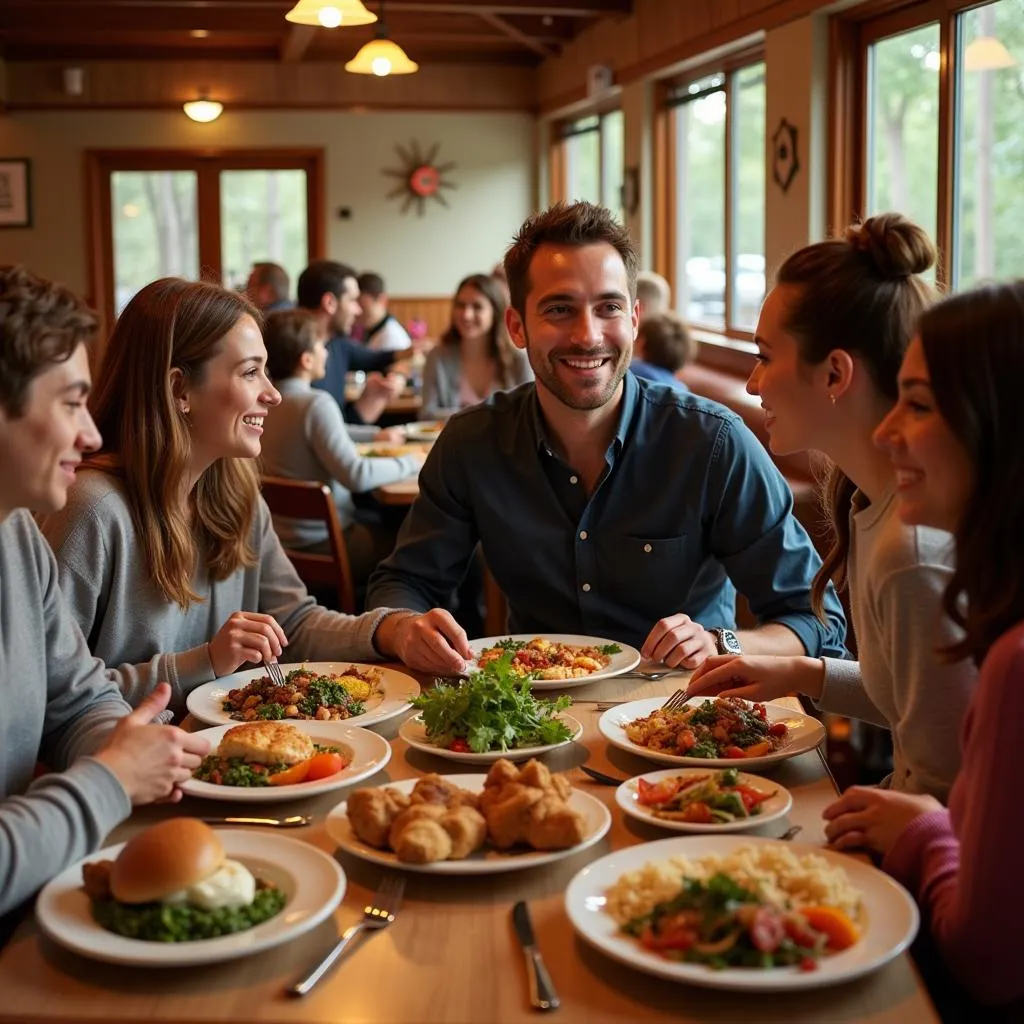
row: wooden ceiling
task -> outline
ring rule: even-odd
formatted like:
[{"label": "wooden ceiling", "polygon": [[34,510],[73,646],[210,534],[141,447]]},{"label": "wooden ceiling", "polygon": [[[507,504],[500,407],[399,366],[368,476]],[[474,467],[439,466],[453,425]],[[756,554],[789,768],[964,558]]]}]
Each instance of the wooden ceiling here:
[{"label": "wooden ceiling", "polygon": [[[0,0],[0,54],[8,60],[92,60],[173,61],[178,60],[335,62],[347,60],[374,35],[375,26],[331,30],[294,25],[284,19],[295,0]],[[598,19],[628,15],[633,0],[388,0],[383,5],[389,34],[419,63],[479,63],[491,65],[534,65],[559,52],[563,44]],[[368,9],[380,14],[379,0],[363,0]]]}]

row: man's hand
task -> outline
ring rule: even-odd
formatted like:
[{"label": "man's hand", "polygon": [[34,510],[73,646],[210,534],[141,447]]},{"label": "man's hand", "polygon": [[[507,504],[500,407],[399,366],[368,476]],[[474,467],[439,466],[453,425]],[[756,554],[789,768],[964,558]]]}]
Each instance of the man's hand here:
[{"label": "man's hand", "polygon": [[671,668],[693,669],[700,665],[710,656],[716,654],[717,647],[714,637],[699,624],[686,615],[680,613],[663,619],[656,623],[644,643],[641,653],[645,659],[663,663]]},{"label": "man's hand", "polygon": [[824,663],[821,659],[765,655],[715,655],[706,659],[688,680],[687,696],[734,696],[757,701],[770,701],[789,694],[795,690],[818,699],[823,689]]},{"label": "man's hand", "polygon": [[189,779],[209,750],[209,743],[197,735],[190,734],[174,726],[153,724],[153,719],[166,708],[171,695],[171,688],[166,682],[161,684],[132,712],[118,722],[107,743],[95,756],[116,775],[134,806],[159,800],[175,802],[181,798],[180,784]]},{"label": "man's hand", "polygon": [[386,616],[375,631],[374,642],[378,650],[386,657],[396,657],[409,667],[419,671],[448,675],[460,674],[466,670],[466,661],[473,656],[464,630],[446,610],[436,608],[424,614],[410,613],[398,613]]},{"label": "man's hand", "polygon": [[884,856],[890,851],[901,834],[913,820],[924,814],[943,809],[941,803],[933,797],[870,787],[853,786],[846,790],[840,798],[824,810],[823,816],[828,823],[825,827],[825,834],[834,847],[839,850],[859,848],[871,850]]},{"label": "man's hand", "polygon": [[242,664],[269,661],[279,657],[288,642],[283,630],[273,617],[266,614],[240,611],[232,614],[209,643],[209,654],[216,676],[220,677],[235,672]]},{"label": "man's hand", "polygon": [[405,442],[406,438],[403,428],[398,426],[381,429],[375,434],[373,440],[375,442],[391,444],[401,444]]}]

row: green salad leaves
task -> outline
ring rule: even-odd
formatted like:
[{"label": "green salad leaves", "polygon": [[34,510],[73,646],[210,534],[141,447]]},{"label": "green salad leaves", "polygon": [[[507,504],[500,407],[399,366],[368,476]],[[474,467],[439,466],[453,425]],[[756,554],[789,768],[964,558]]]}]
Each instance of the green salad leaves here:
[{"label": "green salad leaves", "polygon": [[464,744],[475,753],[560,743],[571,738],[571,730],[555,716],[571,705],[571,698],[564,696],[551,700],[535,698],[530,691],[529,679],[513,674],[511,668],[513,651],[507,650],[504,655],[456,686],[439,682],[430,690],[413,699],[412,704],[421,711],[428,739],[438,746],[448,748]]}]

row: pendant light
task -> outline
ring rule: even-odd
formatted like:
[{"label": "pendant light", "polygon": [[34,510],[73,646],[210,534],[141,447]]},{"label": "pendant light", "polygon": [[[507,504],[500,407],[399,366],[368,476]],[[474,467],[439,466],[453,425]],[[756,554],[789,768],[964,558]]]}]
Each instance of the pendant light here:
[{"label": "pendant light", "polygon": [[326,28],[349,27],[370,24],[377,21],[377,16],[365,8],[361,0],[298,0],[294,8],[285,15],[286,20],[294,23]]},{"label": "pendant light", "polygon": [[223,111],[223,104],[217,101],[211,100],[204,94],[197,100],[185,102],[183,106],[184,113],[195,122],[208,123],[217,119]]},{"label": "pendant light", "polygon": [[345,64],[346,71],[359,74],[369,74],[382,77],[394,74],[409,74],[417,72],[420,66],[408,57],[399,45],[390,39],[384,17],[384,2],[380,3],[381,16],[374,39],[364,45],[353,58]]}]

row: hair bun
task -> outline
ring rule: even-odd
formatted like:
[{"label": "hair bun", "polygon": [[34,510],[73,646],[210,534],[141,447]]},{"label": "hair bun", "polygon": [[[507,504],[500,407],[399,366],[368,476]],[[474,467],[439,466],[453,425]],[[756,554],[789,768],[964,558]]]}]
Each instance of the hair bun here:
[{"label": "hair bun", "polygon": [[860,224],[849,227],[846,232],[846,239],[853,247],[869,256],[882,276],[895,279],[907,277],[925,272],[937,263],[937,249],[925,230],[899,213],[886,213],[871,217]]}]

